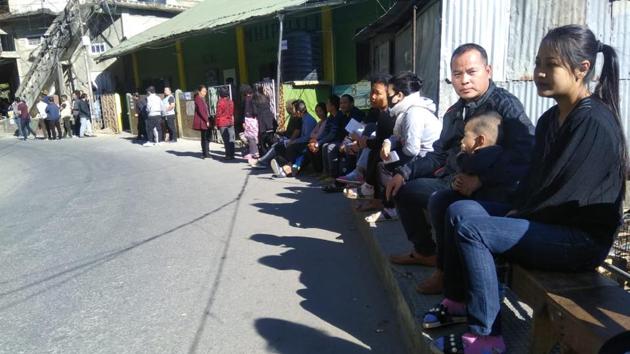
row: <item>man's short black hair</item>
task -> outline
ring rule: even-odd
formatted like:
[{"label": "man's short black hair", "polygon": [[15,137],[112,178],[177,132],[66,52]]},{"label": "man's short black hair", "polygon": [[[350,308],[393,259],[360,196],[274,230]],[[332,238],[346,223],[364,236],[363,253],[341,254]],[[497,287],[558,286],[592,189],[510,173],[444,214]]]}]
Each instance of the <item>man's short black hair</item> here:
[{"label": "man's short black hair", "polygon": [[370,79],[371,85],[378,84],[382,84],[386,86],[387,86],[392,77],[390,74],[384,73],[380,73],[373,75]]},{"label": "man's short black hair", "polygon": [[155,92],[155,87],[153,86],[149,86],[147,89],[147,93],[152,94],[156,93]]},{"label": "man's short black hair", "polygon": [[474,50],[479,52],[486,66],[488,63],[488,56],[486,50],[481,46],[477,44],[473,43],[467,43],[461,45],[454,50],[450,60],[451,64],[456,58],[469,51]]},{"label": "man's short black hair", "polygon": [[308,110],[304,101],[300,99],[297,100],[293,102],[293,103],[296,113],[304,113]]},{"label": "man's short black hair", "polygon": [[347,98],[350,102],[350,103],[354,104],[354,97],[352,95],[348,94],[344,94],[340,97],[345,98]]},{"label": "man's short black hair", "polygon": [[340,104],[340,97],[336,95],[332,95],[328,97],[330,98],[328,99],[331,104],[336,107],[337,110],[339,110]]}]

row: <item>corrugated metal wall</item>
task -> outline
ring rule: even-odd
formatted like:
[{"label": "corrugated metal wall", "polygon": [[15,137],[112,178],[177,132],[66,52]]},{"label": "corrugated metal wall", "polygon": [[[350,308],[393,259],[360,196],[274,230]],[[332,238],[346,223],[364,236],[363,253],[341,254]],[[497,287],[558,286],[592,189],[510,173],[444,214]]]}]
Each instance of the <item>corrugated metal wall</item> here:
[{"label": "corrugated metal wall", "polygon": [[[490,63],[493,67],[493,78],[498,86],[506,88],[522,101],[529,116],[534,123],[543,112],[554,104],[554,100],[538,97],[532,78],[534,63],[539,43],[544,35],[549,29],[570,23],[585,24],[589,26],[600,40],[613,46],[617,50],[620,59],[621,89],[621,116],[628,142],[630,135],[630,0],[559,0],[555,1],[539,0],[498,0],[494,1],[472,0],[442,0],[441,43],[439,87],[439,112],[440,116],[458,99],[451,86],[444,81],[450,77],[450,55],[458,45],[468,42],[474,42],[483,46],[488,52]],[[418,31],[432,31],[418,27]]]},{"label": "corrugated metal wall", "polygon": [[424,79],[424,87],[423,89],[424,95],[438,102],[439,82],[439,71],[435,69],[439,67],[440,59],[440,25],[441,1],[436,1],[423,10],[422,8],[417,20],[417,40],[416,73]]}]

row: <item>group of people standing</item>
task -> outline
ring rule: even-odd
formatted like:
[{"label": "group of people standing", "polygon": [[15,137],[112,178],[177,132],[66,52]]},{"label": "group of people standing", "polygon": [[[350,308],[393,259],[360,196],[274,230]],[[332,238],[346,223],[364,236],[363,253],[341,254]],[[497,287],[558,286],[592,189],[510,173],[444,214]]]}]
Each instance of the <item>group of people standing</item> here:
[{"label": "group of people standing", "polygon": [[[550,30],[540,44],[535,64],[534,79],[539,96],[553,98],[557,104],[541,116],[535,128],[518,98],[493,83],[491,66],[484,48],[474,43],[463,44],[453,52],[450,63],[452,85],[459,98],[441,120],[436,116],[434,103],[422,95],[423,81],[413,73],[377,76],[371,81],[370,110],[366,117],[352,108],[352,96],[334,96],[314,107],[318,120],[309,114],[303,101],[297,100],[286,106],[291,118],[283,134],[276,134],[265,145],[258,130],[256,148],[248,151],[252,168],[271,168],[277,177],[296,175],[309,162],[324,175],[326,192],[343,192],[347,198],[365,200],[358,205],[361,210],[376,210],[365,221],[400,220],[413,247],[410,251],[390,256],[391,263],[435,267],[435,273],[417,286],[418,293],[443,294],[445,299],[425,313],[422,326],[428,330],[466,322],[469,332],[437,338],[432,345],[437,353],[503,353],[508,350],[501,334],[501,292],[495,264],[495,255],[529,268],[551,271],[576,272],[594,270],[607,256],[621,222],[627,167],[627,152],[619,111],[619,67],[616,50],[598,40],[586,26],[570,25]],[[195,129],[202,130],[202,151],[206,157],[208,140],[203,134],[211,125],[203,104],[205,88],[201,87],[196,101]],[[588,87],[597,71],[598,82],[593,91]],[[600,53],[604,64],[595,63]],[[260,117],[252,110],[251,119]]]},{"label": "group of people standing", "polygon": [[[72,101],[65,94],[59,97],[60,103],[58,104],[55,97],[44,94],[40,95],[39,100],[35,106],[37,112],[35,117],[40,119],[38,127],[44,134],[44,138],[50,140],[60,140],[63,138],[72,138],[76,136],[82,137],[93,137],[91,118],[91,113],[86,94],[76,90],[72,95]],[[29,135],[33,135],[34,139],[37,138],[37,133],[31,128],[31,115],[29,107],[23,98],[16,97],[12,106],[13,115],[23,140],[27,140]]]},{"label": "group of people standing", "polygon": [[144,146],[149,147],[154,146],[166,141],[166,134],[168,131],[168,143],[177,143],[176,116],[176,110],[175,112],[176,101],[170,87],[164,87],[163,98],[158,97],[154,86],[149,86],[146,91],[146,97],[141,98],[138,92],[134,93],[133,97],[135,109],[135,115],[137,119],[137,129],[138,133],[137,138],[138,141],[145,141]]}]

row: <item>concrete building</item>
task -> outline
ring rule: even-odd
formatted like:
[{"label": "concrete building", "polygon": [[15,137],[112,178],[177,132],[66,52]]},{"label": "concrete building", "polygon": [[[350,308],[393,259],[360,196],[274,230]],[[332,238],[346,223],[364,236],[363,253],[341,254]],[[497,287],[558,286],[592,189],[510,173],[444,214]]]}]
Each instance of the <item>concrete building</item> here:
[{"label": "concrete building", "polygon": [[0,84],[8,84],[9,91],[6,96],[13,97],[22,84],[21,92],[46,90],[51,93],[66,93],[76,89],[87,91],[91,87],[94,94],[114,91],[118,88],[122,91],[129,89],[123,82],[125,63],[114,59],[97,63],[94,58],[123,41],[167,20],[198,3],[194,0],[140,1],[107,0],[103,1],[83,0],[79,1],[55,0],[34,1],[30,0],[11,0],[0,3]]}]

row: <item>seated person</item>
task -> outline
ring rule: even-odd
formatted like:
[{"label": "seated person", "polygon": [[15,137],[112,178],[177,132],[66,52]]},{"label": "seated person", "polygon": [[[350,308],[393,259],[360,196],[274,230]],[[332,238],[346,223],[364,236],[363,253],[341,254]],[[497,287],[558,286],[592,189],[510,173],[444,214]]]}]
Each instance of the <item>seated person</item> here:
[{"label": "seated person", "polygon": [[319,121],[312,131],[307,148],[297,157],[292,166],[287,165],[281,166],[287,176],[296,174],[310,162],[307,156],[309,152],[315,150],[315,145],[317,145],[319,140],[326,132],[326,128],[328,120],[327,117],[326,105],[324,102],[320,102],[315,106],[315,111]]},{"label": "seated person", "polygon": [[[450,189],[442,190],[434,193],[429,199],[428,208],[436,239],[437,247],[437,271],[417,287],[418,292],[426,294],[441,294],[443,281],[443,217],[449,205],[455,201],[469,198],[462,194],[462,186],[460,175],[476,175],[483,174],[495,165],[502,154],[503,150],[502,146],[497,144],[502,138],[501,124],[503,119],[495,110],[476,114],[467,121],[464,128],[464,135],[461,141],[461,152],[456,156],[457,172],[452,181]],[[509,197],[516,188],[518,180],[511,181],[490,186],[483,186],[471,195],[471,199],[499,202],[507,202]]]},{"label": "seated person", "polygon": [[270,162],[275,177],[286,177],[286,172],[280,167],[286,165],[290,170],[291,166],[302,153],[303,153],[307,146],[313,130],[317,124],[316,120],[308,113],[305,102],[301,100],[297,100],[294,104],[295,112],[295,117],[302,121],[302,126],[300,134],[297,138],[287,144],[287,148],[284,154],[280,154]]},{"label": "seated person", "polygon": [[[615,49],[600,42],[586,26],[568,25],[549,31],[540,44],[533,75],[539,96],[553,98],[557,104],[544,113],[537,122],[531,168],[519,186],[515,200],[512,204],[494,203],[471,200],[461,200],[449,205],[444,219],[444,299],[424,315],[423,328],[436,328],[463,322],[467,324],[467,333],[436,338],[432,344],[432,353],[512,353],[514,348],[507,348],[501,333],[501,296],[494,257],[499,255],[508,261],[526,268],[552,272],[592,272],[607,258],[622,220],[622,206],[625,193],[628,155],[619,110],[619,66]],[[603,65],[597,86],[592,92],[589,86],[596,71],[594,62],[602,52]]]},{"label": "seated person", "polygon": [[292,164],[300,153],[305,149],[308,144],[311,133],[317,123],[315,119],[307,112],[306,104],[301,100],[296,100],[293,104],[295,110],[295,114],[292,120],[296,119],[301,121],[301,128],[298,136],[293,139],[288,140],[284,140],[275,145],[273,150],[270,150],[267,154],[257,161],[256,168],[264,168],[269,163],[276,177],[285,177],[285,176],[280,166],[284,165],[285,161]]},{"label": "seated person", "polygon": [[258,162],[261,160],[266,161],[267,165],[277,154],[277,149],[281,151],[286,147],[287,142],[296,139],[300,134],[302,126],[302,120],[297,118],[294,107],[295,100],[287,100],[286,105],[286,110],[289,116],[289,119],[286,125],[286,129],[282,132],[279,127],[274,139],[275,141],[263,156],[262,158],[258,159],[253,158],[248,161],[251,167],[255,168],[264,169],[268,166]]},{"label": "seated person", "polygon": [[[391,115],[396,118],[391,136],[383,141],[380,154],[383,163],[379,169],[380,183],[386,185],[395,168],[408,162],[417,156],[423,157],[432,149],[433,143],[438,139],[441,131],[441,122],[435,115],[435,105],[432,100],[421,95],[422,80],[412,73],[404,72],[391,79],[388,85],[388,95]],[[372,222],[390,220],[396,220],[397,214],[393,201],[383,200],[384,209],[367,217],[365,221]],[[374,186],[364,182],[359,188],[346,190],[346,197],[353,199],[371,199],[375,198]]]},{"label": "seated person", "polygon": [[328,113],[327,123],[323,130],[314,143],[309,145],[307,158],[313,165],[316,172],[321,172],[327,175],[327,169],[328,165],[324,158],[326,152],[330,146],[334,147],[343,137],[343,130],[345,126],[342,127],[343,121],[344,120],[343,113],[339,111],[340,99],[338,95],[331,95],[326,104],[326,109]]}]

